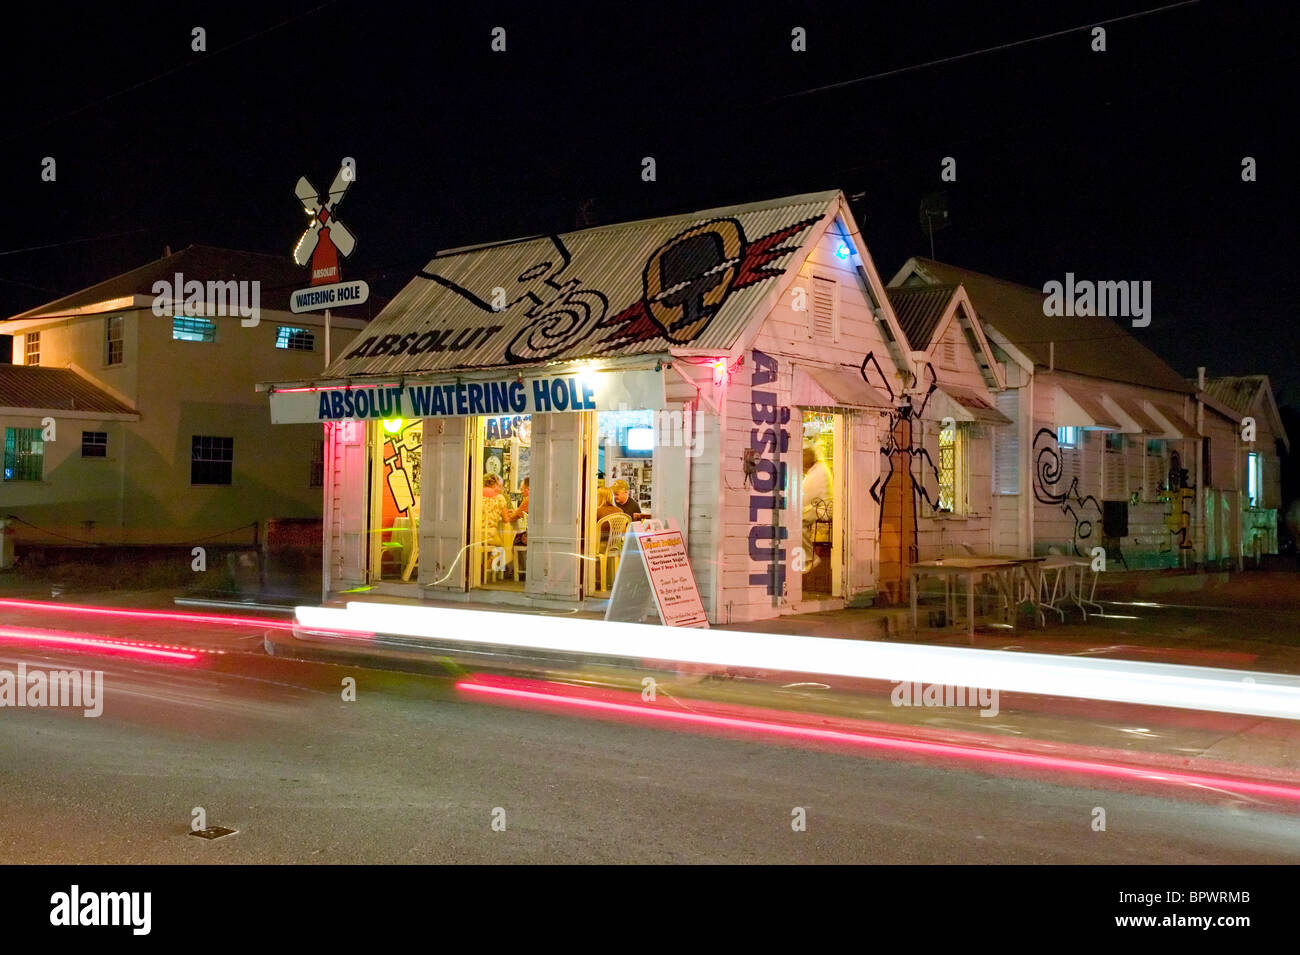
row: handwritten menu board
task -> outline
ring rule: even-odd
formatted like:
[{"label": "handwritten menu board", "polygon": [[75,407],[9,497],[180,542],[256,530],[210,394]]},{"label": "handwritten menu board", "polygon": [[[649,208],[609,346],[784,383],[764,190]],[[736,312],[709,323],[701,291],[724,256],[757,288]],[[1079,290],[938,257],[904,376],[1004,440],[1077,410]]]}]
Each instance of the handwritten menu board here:
[{"label": "handwritten menu board", "polygon": [[664,625],[682,627],[709,627],[695,579],[688,560],[684,539],[680,530],[669,530],[662,532],[640,535],[640,545],[651,585]]},{"label": "handwritten menu board", "polygon": [[704,629],[709,626],[695,579],[690,566],[682,533],[672,521],[667,529],[658,521],[634,522],[626,537],[605,619],[626,622],[651,622],[657,616],[662,625]]}]

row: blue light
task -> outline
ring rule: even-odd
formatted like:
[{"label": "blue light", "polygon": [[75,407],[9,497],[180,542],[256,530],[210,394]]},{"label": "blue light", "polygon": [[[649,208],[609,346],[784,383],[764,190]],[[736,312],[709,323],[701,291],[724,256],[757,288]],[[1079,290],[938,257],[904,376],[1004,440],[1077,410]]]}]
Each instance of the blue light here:
[{"label": "blue light", "polygon": [[851,253],[850,248],[844,243],[842,241],[835,253],[836,256],[842,260],[846,260]]}]

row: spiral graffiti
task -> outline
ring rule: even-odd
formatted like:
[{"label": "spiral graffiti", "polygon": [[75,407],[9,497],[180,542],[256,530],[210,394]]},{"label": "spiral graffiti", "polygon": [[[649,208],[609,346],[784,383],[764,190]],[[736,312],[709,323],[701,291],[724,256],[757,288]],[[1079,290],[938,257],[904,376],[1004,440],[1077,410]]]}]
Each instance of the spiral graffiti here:
[{"label": "spiral graffiti", "polygon": [[528,313],[533,322],[517,334],[506,348],[507,360],[513,363],[549,359],[587,337],[595,326],[604,318],[608,304],[604,294],[591,290],[579,290],[575,281],[552,301],[536,307]]},{"label": "spiral graffiti", "polygon": [[1034,453],[1035,469],[1033,489],[1036,500],[1040,503],[1059,506],[1062,512],[1074,520],[1072,546],[1076,555],[1081,556],[1079,542],[1091,538],[1094,522],[1083,514],[1084,509],[1090,505],[1101,515],[1101,506],[1093,495],[1081,496],[1078,487],[1078,478],[1074,477],[1064,490],[1059,489],[1064,476],[1064,464],[1055,432],[1047,428],[1041,428],[1034,438]]}]

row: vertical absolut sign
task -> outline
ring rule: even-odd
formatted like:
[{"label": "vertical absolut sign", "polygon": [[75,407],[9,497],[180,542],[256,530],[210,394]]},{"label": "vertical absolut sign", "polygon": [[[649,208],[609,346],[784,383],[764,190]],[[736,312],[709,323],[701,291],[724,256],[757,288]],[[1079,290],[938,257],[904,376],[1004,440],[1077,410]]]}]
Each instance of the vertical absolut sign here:
[{"label": "vertical absolut sign", "polygon": [[[752,425],[749,447],[754,464],[751,476],[751,494],[749,500],[749,555],[752,562],[766,565],[762,571],[750,573],[750,585],[765,585],[766,593],[775,597],[784,595],[786,551],[782,544],[789,534],[781,518],[786,505],[787,465],[780,457],[788,451],[790,410],[789,406],[778,406],[775,387],[778,367],[775,359],[755,349],[751,382],[751,403]],[[773,386],[773,390],[765,390],[765,386]]]}]

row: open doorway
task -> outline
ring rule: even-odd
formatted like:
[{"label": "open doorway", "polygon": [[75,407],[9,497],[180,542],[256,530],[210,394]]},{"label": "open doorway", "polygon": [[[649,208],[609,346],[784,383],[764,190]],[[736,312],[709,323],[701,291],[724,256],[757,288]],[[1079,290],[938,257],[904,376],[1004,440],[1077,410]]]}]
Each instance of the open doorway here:
[{"label": "open doorway", "polygon": [[843,460],[843,415],[830,412],[806,411],[802,415],[802,478],[801,482],[803,567],[802,590],[805,598],[830,598],[843,596],[843,491],[836,466]]},{"label": "open doorway", "polygon": [[399,418],[370,423],[371,475],[369,553],[370,581],[410,583],[418,579],[420,500],[423,423],[421,419],[407,420]]},{"label": "open doorway", "polygon": [[481,416],[473,419],[470,437],[473,461],[470,495],[470,546],[468,552],[471,589],[523,591],[527,573],[527,538],[531,486],[531,417],[527,415],[510,416]]},{"label": "open doorway", "polygon": [[584,539],[584,593],[599,598],[610,596],[627,530],[633,521],[650,518],[653,513],[655,497],[654,459],[656,436],[654,413],[647,409],[599,411],[589,416],[587,456],[589,471],[594,471],[594,479],[588,478],[584,500],[587,515]]}]

